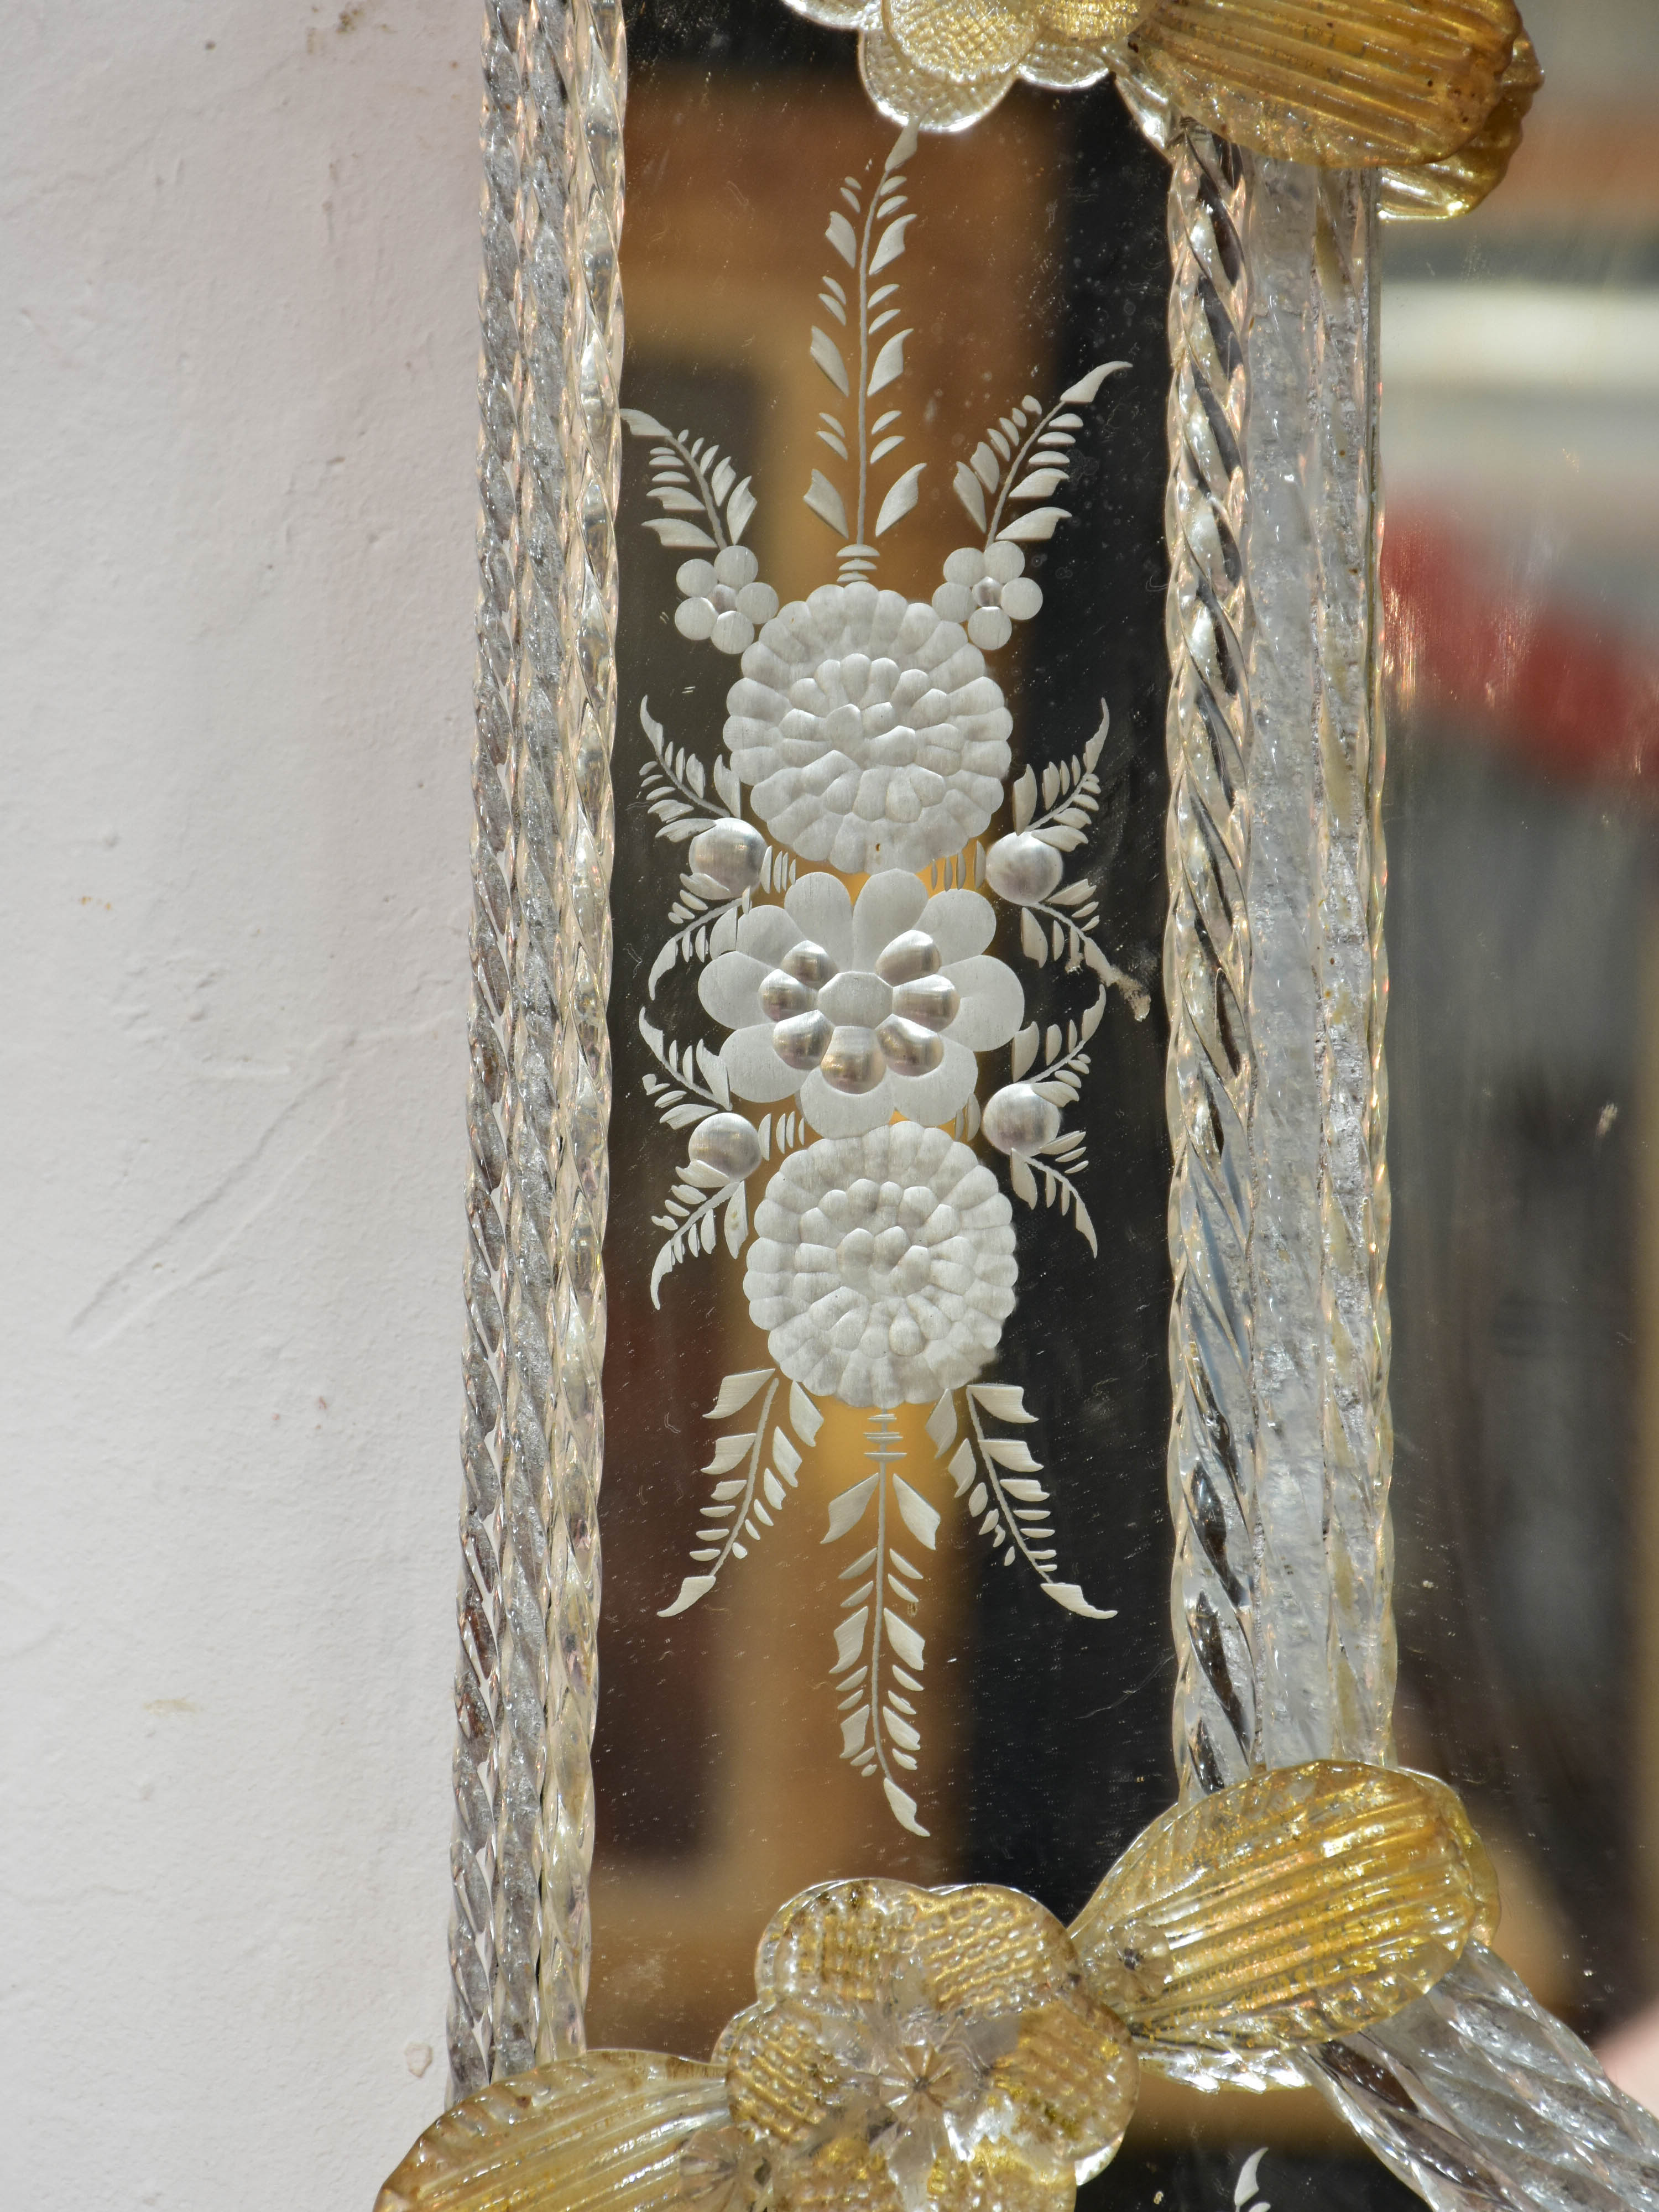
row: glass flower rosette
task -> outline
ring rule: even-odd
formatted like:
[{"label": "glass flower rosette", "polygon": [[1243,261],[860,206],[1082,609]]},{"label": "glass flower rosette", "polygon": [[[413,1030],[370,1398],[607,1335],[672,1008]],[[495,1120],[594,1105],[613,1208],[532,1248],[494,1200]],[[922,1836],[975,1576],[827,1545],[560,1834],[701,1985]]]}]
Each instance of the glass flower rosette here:
[{"label": "glass flower rosette", "polygon": [[730,2021],[708,2064],[638,2052],[592,2052],[480,2091],[428,2130],[384,2188],[377,2212],[574,2212],[577,2206],[795,2211],[926,2212],[928,2207],[1068,2212],[1078,2185],[1110,2162],[1133,2112],[1140,2065],[1182,2075],[1202,2056],[1231,2055],[1258,2067],[1389,2016],[1434,1986],[1472,1937],[1490,1936],[1496,1919],[1496,1883],[1456,1800],[1442,1784],[1396,1771],[1316,1763],[1265,1775],[1157,1821],[1112,1869],[1069,1931],[1030,1897],[986,1885],[930,1891],[883,1879],[825,1883],[785,1905],[760,1941],[755,2004]]}]

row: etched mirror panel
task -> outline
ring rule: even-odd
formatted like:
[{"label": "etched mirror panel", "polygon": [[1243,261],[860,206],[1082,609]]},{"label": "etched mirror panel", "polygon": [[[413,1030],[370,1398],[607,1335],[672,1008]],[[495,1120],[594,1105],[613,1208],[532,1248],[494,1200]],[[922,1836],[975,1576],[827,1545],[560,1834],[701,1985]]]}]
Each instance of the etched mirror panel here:
[{"label": "etched mirror panel", "polygon": [[667,2014],[701,2049],[742,1997],[756,1938],[778,1898],[839,1872],[1009,1878],[1081,1904],[1110,1850],[1167,1800],[1167,1664],[1162,1662],[1167,1141],[1162,1130],[1164,195],[1166,173],[1112,94],[1008,100],[969,137],[904,140],[870,107],[848,42],[775,12],[741,55],[641,26],[630,89],[617,867],[605,1668],[592,2037],[628,2040]]}]

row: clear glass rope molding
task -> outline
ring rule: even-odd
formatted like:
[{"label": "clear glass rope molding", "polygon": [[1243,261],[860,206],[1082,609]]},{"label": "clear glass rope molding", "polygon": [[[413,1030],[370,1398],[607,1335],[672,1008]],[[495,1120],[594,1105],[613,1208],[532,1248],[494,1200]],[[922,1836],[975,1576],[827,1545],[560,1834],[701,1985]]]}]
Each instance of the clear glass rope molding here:
[{"label": "clear glass rope molding", "polygon": [[611,787],[622,323],[618,278],[625,52],[620,7],[598,0],[490,0],[484,12],[477,637],[467,1214],[465,1396],[448,2037],[452,2097],[582,2045],[592,1832],[590,1753],[596,1684],[605,1291],[600,1259],[608,1194]]},{"label": "clear glass rope molding", "polygon": [[[1376,198],[1361,178],[1252,157],[1194,131],[1172,143],[1169,550],[1170,905],[1165,950],[1173,1169],[1170,1494],[1177,1543],[1170,1608],[1179,1662],[1174,1736],[1183,1792],[1218,1788],[1258,1765],[1328,1755],[1387,1759],[1395,1664],[1389,1596],[1386,1118],[1381,718],[1376,694]],[[1477,1946],[1437,1990],[1371,2033],[1327,2047],[1306,2069],[1376,2154],[1439,2211],[1659,2205],[1659,2123],[1611,2086],[1587,2048],[1534,2003],[1517,1978]]]},{"label": "clear glass rope molding", "polygon": [[[1255,1763],[1336,1753],[1386,1756],[1394,1655],[1389,1605],[1385,1117],[1377,805],[1382,754],[1373,687],[1375,198],[1358,179],[1240,156],[1201,133],[1173,144],[1169,629],[1176,1744],[1183,1789],[1214,1787]],[[490,0],[485,11],[480,484],[461,1647],[453,1854],[451,2094],[456,2095],[581,2044],[596,1676],[624,54],[621,8],[591,0]],[[1382,2031],[1331,2048],[1310,2070],[1373,2149],[1436,2207],[1659,2204],[1659,2125],[1611,2087],[1589,2053],[1483,1953]],[[1304,1326],[1271,1345],[1255,1324],[1270,1298]],[[1346,987],[1322,995],[1312,944]]]}]

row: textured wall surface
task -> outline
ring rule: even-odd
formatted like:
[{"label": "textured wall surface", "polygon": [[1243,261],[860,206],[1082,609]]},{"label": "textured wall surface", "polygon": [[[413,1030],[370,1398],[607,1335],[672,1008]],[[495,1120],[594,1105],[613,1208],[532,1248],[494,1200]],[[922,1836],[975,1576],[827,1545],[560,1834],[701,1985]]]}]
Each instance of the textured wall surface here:
[{"label": "textured wall surface", "polygon": [[465,0],[143,0],[13,1],[0,12],[0,928],[5,1264],[0,1271],[0,2202],[15,2205],[356,2212],[441,2099],[461,1267],[477,279],[477,9]]}]

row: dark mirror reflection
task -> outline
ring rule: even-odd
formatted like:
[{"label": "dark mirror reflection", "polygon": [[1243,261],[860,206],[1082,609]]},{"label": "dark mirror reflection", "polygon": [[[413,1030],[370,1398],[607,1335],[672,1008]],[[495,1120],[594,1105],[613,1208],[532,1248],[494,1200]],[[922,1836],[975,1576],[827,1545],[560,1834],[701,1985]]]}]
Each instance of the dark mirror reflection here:
[{"label": "dark mirror reflection", "polygon": [[[1462,1788],[1501,1867],[1504,1956],[1650,2101],[1659,2098],[1659,995],[1650,780],[1659,758],[1659,42],[1644,0],[1528,11],[1550,84],[1505,190],[1464,223],[1389,234],[1383,320],[1390,691],[1388,843],[1395,1419],[1401,1755]],[[1115,1853],[1170,1800],[1164,1053],[1158,981],[1164,905],[1164,169],[1108,87],[1060,100],[1021,89],[964,140],[926,142],[912,168],[921,220],[907,275],[918,458],[954,453],[1005,390],[1054,392],[1098,360],[1127,359],[1079,443],[1072,527],[1032,562],[1046,600],[1018,648],[1015,714],[1048,754],[1079,748],[1109,702],[1102,939],[1153,1000],[1144,1021],[1115,1003],[1098,1030],[1086,1129],[1100,1264],[1042,1212],[1018,1219],[1019,1261],[1049,1286],[1009,1322],[1005,1365],[1044,1407],[1043,1441],[1067,1572],[1116,1618],[1102,1625],[1060,1613],[947,1520],[928,1594],[927,1840],[904,1836],[834,1753],[824,1572],[807,1515],[693,1612],[665,1622],[706,1484],[702,1413],[747,1324],[710,1275],[650,1301],[654,1206],[681,1152],[641,1088],[652,1065],[629,1010],[661,933],[659,853],[642,786],[641,702],[713,757],[726,683],[670,624],[675,556],[648,537],[643,450],[625,474],[617,796],[616,1057],[599,1825],[591,2039],[702,2052],[748,1992],[753,1942],[775,1905],[806,1882],[857,1871],[1016,1883],[1069,1917]],[[753,539],[781,593],[826,580],[823,534],[799,502],[811,465],[806,344],[830,195],[890,143],[852,73],[852,44],[765,6],[718,11],[660,0],[631,19],[625,403],[749,457],[763,496]],[[1368,2207],[1415,2201],[1352,2148],[1313,2092],[1208,2097],[1152,2084],[1120,2160],[1086,2192],[1092,2203],[1223,2209],[1248,2154],[1269,2145],[1259,2185],[1278,2206]],[[915,586],[954,540],[942,514],[916,528]]]}]

